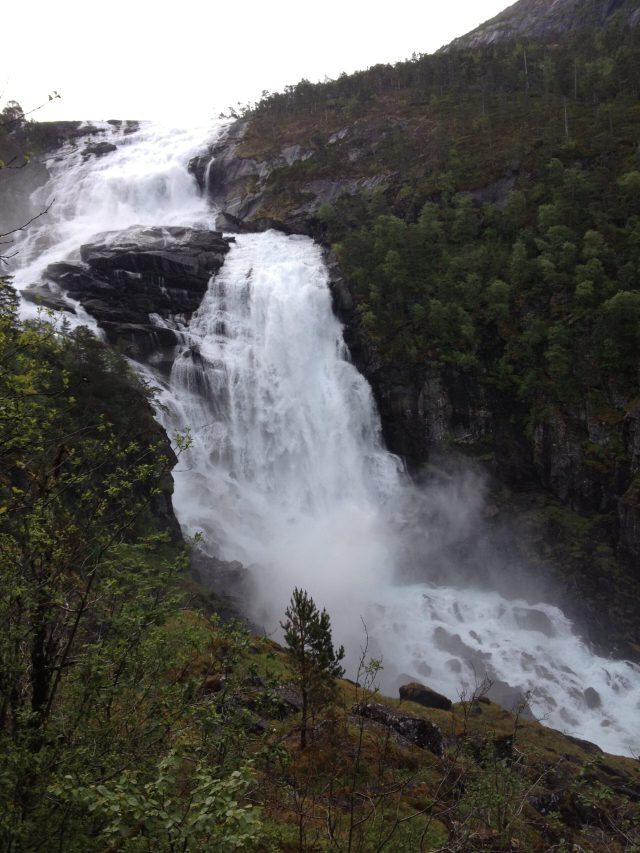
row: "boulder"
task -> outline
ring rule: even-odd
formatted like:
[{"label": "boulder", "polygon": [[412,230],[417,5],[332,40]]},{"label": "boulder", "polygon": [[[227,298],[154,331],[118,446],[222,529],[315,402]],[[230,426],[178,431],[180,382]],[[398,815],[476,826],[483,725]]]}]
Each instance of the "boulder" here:
[{"label": "boulder", "polygon": [[517,624],[521,629],[539,632],[550,638],[556,637],[556,631],[548,615],[539,609],[534,608],[514,607],[513,610],[514,618]]},{"label": "boulder", "polygon": [[105,141],[89,144],[82,150],[82,155],[85,160],[92,156],[99,158],[117,150],[117,146],[115,144]]},{"label": "boulder", "polygon": [[400,699],[404,701],[411,701],[429,708],[433,708],[448,711],[452,708],[452,703],[449,699],[426,686],[416,682],[400,686],[399,691]]},{"label": "boulder", "polygon": [[[175,346],[179,339],[174,318],[186,323],[202,301],[210,279],[221,267],[232,240],[216,232],[180,227],[134,227],[124,231],[105,234],[98,241],[81,247],[81,262],[65,262],[52,264],[46,269],[44,277],[83,305],[86,311],[95,319],[110,343],[120,343],[128,355],[141,359],[158,351],[163,352]],[[34,291],[34,296],[42,296],[42,292]]]},{"label": "boulder", "polygon": [[55,291],[47,284],[41,285],[33,285],[27,288],[22,292],[22,296],[28,301],[32,302],[46,309],[65,311],[75,313],[75,309],[64,299],[63,295]]},{"label": "boulder", "polygon": [[352,713],[358,716],[364,717],[391,729],[408,741],[439,756],[444,755],[444,740],[441,730],[436,724],[412,715],[396,712],[381,704],[363,700],[352,707]]},{"label": "boulder", "polygon": [[592,687],[587,687],[583,693],[586,704],[589,709],[596,709],[602,707],[602,700],[599,692]]},{"label": "boulder", "polygon": [[603,750],[597,745],[589,741],[572,736],[562,732],[562,734],[565,739],[573,744],[578,746],[586,752],[594,755],[603,754]]}]

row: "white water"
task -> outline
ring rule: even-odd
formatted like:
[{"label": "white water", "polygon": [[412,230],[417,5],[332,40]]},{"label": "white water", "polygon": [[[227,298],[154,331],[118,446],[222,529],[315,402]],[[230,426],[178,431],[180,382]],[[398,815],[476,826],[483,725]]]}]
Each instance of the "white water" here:
[{"label": "white water", "polygon": [[[46,164],[51,176],[49,181],[31,196],[32,215],[51,209],[28,229],[14,247],[18,252],[14,273],[14,284],[19,291],[38,280],[47,265],[61,260],[78,258],[79,247],[101,232],[123,230],[134,225],[199,225],[210,228],[213,218],[186,167],[190,158],[203,149],[203,140],[212,140],[223,131],[224,123],[187,129],[178,129],[162,125],[143,123],[137,132],[127,133],[103,122],[94,122],[91,126],[103,131],[66,143]],[[99,158],[82,156],[86,145],[108,140],[117,146],[117,150]]]},{"label": "white water", "polygon": [[[426,582],[406,586],[397,582],[397,569],[412,508],[421,498],[400,473],[398,461],[381,448],[378,422],[368,385],[347,360],[340,327],[332,314],[326,274],[319,250],[310,239],[270,233],[240,236],[187,329],[168,384],[163,387],[161,417],[170,431],[191,429],[193,445],[176,470],[175,508],[185,533],[205,532],[205,548],[220,557],[250,564],[258,593],[248,608],[274,631],[295,585],[304,587],[331,613],[335,638],[350,649],[351,676],[363,636],[360,618],[366,621],[374,649],[383,656],[387,687],[399,680],[422,680],[454,699],[463,689],[469,693],[485,674],[522,692],[532,691],[531,710],[547,724],[595,742],[611,752],[638,751],[637,717],[640,704],[640,670],[632,664],[595,657],[573,632],[567,617],[551,605],[507,600],[496,591],[430,585],[432,550],[427,547],[414,569]],[[182,133],[150,127],[122,140],[117,153],[85,163],[77,152],[53,165],[54,177],[36,204],[53,195],[57,200],[46,226],[34,229],[23,245],[17,282],[21,287],[35,280],[49,262],[71,256],[96,233],[141,224],[208,224],[209,214],[185,168],[189,158],[202,146],[202,132]],[[439,497],[441,514],[455,527],[468,505],[481,499],[473,490],[462,496],[454,490]],[[597,690],[602,705],[594,708],[594,694]]]}]

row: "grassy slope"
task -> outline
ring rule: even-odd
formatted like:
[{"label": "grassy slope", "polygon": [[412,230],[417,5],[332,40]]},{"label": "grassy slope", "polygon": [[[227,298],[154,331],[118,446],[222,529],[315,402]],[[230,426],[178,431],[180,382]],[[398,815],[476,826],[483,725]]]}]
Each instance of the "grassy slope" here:
[{"label": "grassy slope", "polygon": [[[340,681],[337,701],[318,715],[315,737],[307,751],[300,753],[294,717],[270,721],[269,734],[287,751],[287,784],[266,773],[263,779],[266,815],[276,824],[282,850],[331,850],[328,827],[334,827],[338,844],[346,844],[354,792],[356,830],[353,837],[354,849],[423,850],[441,849],[486,850],[527,850],[572,849],[573,843],[588,851],[633,849],[640,791],[640,769],[637,761],[594,752],[591,748],[477,697],[468,697],[445,712],[385,697]],[[384,726],[352,715],[351,707],[363,698],[380,703],[395,713],[407,714],[435,723],[445,736],[446,750],[442,758],[416,747]],[[281,684],[289,678],[286,651],[264,640],[265,646],[255,645],[251,661],[266,683]],[[376,844],[392,830],[386,846],[378,848]],[[300,844],[302,824],[304,843]]]}]

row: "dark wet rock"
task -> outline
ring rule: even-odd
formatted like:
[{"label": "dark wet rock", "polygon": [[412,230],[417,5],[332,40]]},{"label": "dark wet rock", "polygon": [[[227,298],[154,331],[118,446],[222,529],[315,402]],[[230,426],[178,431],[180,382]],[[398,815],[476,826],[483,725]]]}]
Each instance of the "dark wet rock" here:
[{"label": "dark wet rock", "polygon": [[99,158],[117,150],[117,146],[115,144],[105,141],[101,141],[101,142],[89,144],[83,149],[82,156],[86,159],[92,156]]},{"label": "dark wet rock", "polygon": [[163,276],[165,288],[174,283],[181,289],[201,289],[203,277],[209,276],[220,267],[229,248],[229,241],[222,237],[219,233],[182,227],[161,227],[139,228],[135,227],[124,232],[104,235],[104,242],[83,245],[80,251],[82,259],[93,272],[104,272],[112,274],[124,273]]},{"label": "dark wet rock", "polygon": [[620,526],[620,536],[618,546],[618,551],[621,558],[634,572],[638,576],[640,569],[640,482],[635,481],[621,498],[618,505],[618,510]]},{"label": "dark wet rock", "polygon": [[533,430],[533,461],[540,482],[566,505],[577,511],[584,512],[605,513],[615,509],[617,501],[614,471],[604,477],[602,471],[594,471],[585,455],[584,446],[588,436],[585,425],[578,420],[574,422],[566,415],[559,412],[553,412]]},{"label": "dark wet rock", "polygon": [[517,714],[524,719],[535,721],[537,719],[529,707],[525,691],[521,688],[515,687],[500,679],[489,677],[490,686],[486,692],[487,697],[492,701],[509,711]]},{"label": "dark wet rock", "polygon": [[593,709],[598,708],[602,706],[602,700],[600,694],[593,687],[589,687],[584,690],[584,698],[588,708]]},{"label": "dark wet rock", "polygon": [[128,135],[138,131],[140,128],[140,121],[135,120],[108,119],[107,123],[121,131],[123,134]]},{"label": "dark wet rock", "polygon": [[408,741],[439,756],[444,755],[444,739],[440,728],[432,722],[414,716],[393,711],[385,706],[378,703],[364,701],[352,706],[352,714],[364,717],[391,729]]},{"label": "dark wet rock", "polygon": [[443,626],[438,626],[434,632],[434,639],[437,646],[441,651],[445,651],[454,656],[462,658],[473,663],[481,666],[489,661],[491,657],[490,653],[478,652],[462,640],[459,634],[450,634]]},{"label": "dark wet rock", "polygon": [[32,285],[22,291],[23,298],[29,301],[48,309],[69,311],[75,314],[75,309],[71,306],[61,293],[47,284],[42,284],[38,285]]},{"label": "dark wet rock", "polygon": [[62,262],[50,265],[45,272],[45,278],[53,282],[71,297],[78,300],[104,331],[109,342],[122,344],[127,354],[143,359],[153,352],[157,360],[178,342],[178,332],[173,318],[184,324],[198,307],[207,288],[210,277],[219,270],[229,249],[230,240],[219,233],[179,227],[135,228],[103,235],[101,241],[81,246],[81,263]]},{"label": "dark wet rock", "polygon": [[260,633],[259,626],[250,624],[247,620],[247,602],[252,600],[255,592],[253,579],[248,569],[239,561],[225,561],[210,555],[195,546],[191,552],[190,566],[193,579],[203,588],[215,594],[215,610],[223,621],[232,621],[240,619],[248,624],[250,629]]},{"label": "dark wet rock", "polygon": [[217,214],[216,221],[216,227],[223,232],[232,233],[259,233],[273,229],[288,234],[292,233],[290,228],[281,221],[268,217],[254,219],[249,221],[244,220],[227,211],[223,210]]},{"label": "dark wet rock", "polygon": [[516,622],[521,629],[535,631],[541,633],[550,638],[556,637],[556,632],[550,619],[543,611],[533,608],[514,607],[513,610],[514,617]]},{"label": "dark wet rock", "polygon": [[603,754],[603,750],[595,744],[589,741],[582,739],[563,733],[563,737],[573,744],[578,746],[586,752],[590,754]]},{"label": "dark wet rock", "polygon": [[400,686],[399,691],[400,699],[404,701],[411,701],[427,707],[449,711],[452,706],[451,700],[426,686],[416,682]]}]

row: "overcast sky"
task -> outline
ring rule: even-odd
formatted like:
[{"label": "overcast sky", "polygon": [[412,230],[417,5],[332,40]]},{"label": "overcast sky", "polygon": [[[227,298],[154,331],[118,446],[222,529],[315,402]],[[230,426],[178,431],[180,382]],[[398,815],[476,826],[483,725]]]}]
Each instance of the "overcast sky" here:
[{"label": "overcast sky", "polygon": [[205,119],[232,105],[258,99],[263,89],[276,91],[305,77],[313,82],[383,62],[396,62],[417,53],[430,53],[501,11],[510,0],[313,0],[307,3],[291,0],[178,0],[170,4],[157,0],[39,0],[14,7],[13,24],[5,19],[0,64],[1,105],[14,98],[27,110],[47,100],[48,93],[58,90],[63,98],[33,115],[43,120],[127,118]]}]

